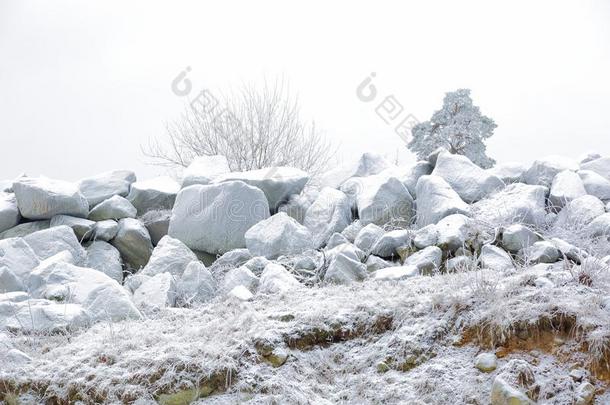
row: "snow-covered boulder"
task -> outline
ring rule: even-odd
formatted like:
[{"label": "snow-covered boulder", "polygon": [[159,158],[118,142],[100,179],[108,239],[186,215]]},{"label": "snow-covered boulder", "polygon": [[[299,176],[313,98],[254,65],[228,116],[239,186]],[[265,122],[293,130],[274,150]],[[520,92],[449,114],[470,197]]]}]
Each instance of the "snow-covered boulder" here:
[{"label": "snow-covered boulder", "polygon": [[227,293],[227,297],[239,301],[247,301],[251,300],[254,296],[252,292],[242,285],[238,285],[231,290]]},{"label": "snow-covered boulder", "polygon": [[178,240],[169,236],[164,236],[154,249],[147,264],[140,272],[142,275],[154,276],[163,273],[168,273],[178,278],[182,275],[189,264],[194,261],[197,261],[197,257],[185,244]]},{"label": "snow-covered boulder", "polygon": [[409,231],[400,229],[398,229],[383,234],[372,247],[371,252],[374,255],[385,258],[395,256],[397,255],[397,249],[401,247],[409,245],[411,238]]},{"label": "snow-covered boulder", "polygon": [[558,250],[552,242],[546,241],[539,241],[530,246],[525,248],[520,251],[519,254],[521,258],[529,263],[535,264],[542,263],[554,263],[558,261],[561,257],[560,251]]},{"label": "snow-covered boulder", "polygon": [[408,169],[406,174],[401,179],[403,183],[413,198],[417,198],[416,189],[419,178],[425,175],[430,175],[433,170],[433,166],[429,162],[425,161],[420,161],[415,164]]},{"label": "snow-covered boulder", "polygon": [[168,234],[170,220],[171,218],[171,210],[154,210],[148,212],[139,218],[142,221],[149,232],[151,239],[153,245],[156,246],[163,237]]},{"label": "snow-covered boulder", "polygon": [[392,262],[385,260],[380,257],[374,255],[370,255],[367,259],[365,263],[365,264],[367,268],[367,272],[371,273],[378,270],[389,267],[392,267],[396,265],[394,262]]},{"label": "snow-covered boulder", "polygon": [[386,281],[401,280],[417,276],[419,275],[419,270],[416,266],[410,265],[408,266],[401,266],[389,267],[381,269],[376,271],[371,274],[371,279],[381,281]]},{"label": "snow-covered boulder", "polygon": [[18,207],[22,216],[29,219],[49,219],[58,214],[63,214],[86,218],[89,212],[89,206],[85,197],[80,193],[78,188],[75,184],[58,180],[47,179],[43,177],[37,178],[32,178],[22,177],[15,182],[13,186]]},{"label": "snow-covered boulder", "polygon": [[322,247],[334,233],[343,231],[352,222],[352,214],[348,198],[343,192],[326,187],[322,189],[318,197],[309,208],[305,215],[304,224],[312,233],[314,240],[314,247]]},{"label": "snow-covered boulder", "polygon": [[0,268],[0,293],[4,293],[18,291],[25,291],[25,287],[21,279],[15,275],[16,274],[7,267],[2,265]]},{"label": "snow-covered boulder", "polygon": [[71,228],[65,225],[55,227],[32,233],[24,238],[25,242],[30,246],[38,258],[43,260],[55,255],[65,250],[70,252],[76,263],[81,264],[86,260],[86,252],[80,244]]},{"label": "snow-covered boulder", "polygon": [[509,254],[504,250],[494,245],[486,244],[481,249],[480,257],[479,258],[482,268],[486,268],[499,271],[505,271],[514,269],[513,261]]},{"label": "snow-covered boulder", "polygon": [[332,170],[328,171],[322,176],[321,183],[324,186],[332,188],[338,188],[348,179],[354,177],[365,177],[378,174],[392,166],[392,164],[381,155],[368,152],[370,153],[364,153],[357,161]]},{"label": "snow-covered boulder", "polygon": [[120,253],[117,249],[108,243],[103,241],[93,241],[86,249],[87,257],[86,266],[95,270],[100,271],[119,283],[122,283],[123,279],[123,274],[122,263]]},{"label": "snow-covered boulder", "polygon": [[133,296],[133,300],[136,306],[146,312],[152,312],[169,307],[173,307],[176,305],[177,293],[176,283],[174,277],[168,273],[159,273],[143,282],[135,291]]},{"label": "snow-covered boulder", "polygon": [[435,246],[430,246],[407,257],[403,264],[405,266],[413,266],[417,268],[420,274],[425,275],[429,275],[434,273],[439,270],[442,262],[442,253],[441,249]]},{"label": "snow-covered boulder", "polygon": [[131,186],[128,196],[126,197],[137,210],[137,215],[142,215],[151,210],[167,210],[172,209],[177,195],[180,189],[180,185],[175,180],[168,176],[162,176],[147,180],[134,182]]},{"label": "snow-covered boulder", "polygon": [[593,171],[589,170],[580,170],[578,174],[582,180],[587,194],[593,195],[601,200],[607,201],[610,200],[610,181],[601,175]]},{"label": "snow-covered boulder", "polygon": [[182,189],[178,195],[172,214],[168,235],[180,240],[192,249],[214,254],[222,254],[234,249],[246,247],[245,233],[255,224],[269,217],[269,207],[264,194],[261,190],[240,181],[232,181],[203,186],[195,185]]},{"label": "snow-covered boulder", "polygon": [[568,259],[573,261],[578,264],[588,257],[588,253],[584,250],[577,247],[561,239],[557,238],[553,238],[549,240],[560,252],[562,257],[564,256]]},{"label": "snow-covered boulder", "polygon": [[249,250],[245,248],[241,249],[235,249],[228,252],[224,254],[216,260],[214,262],[211,267],[213,272],[217,271],[223,273],[230,269],[240,267],[253,258]]},{"label": "snow-covered boulder", "polygon": [[50,220],[41,220],[39,221],[35,221],[22,223],[11,228],[1,233],[0,234],[0,240],[3,239],[13,238],[20,237],[24,237],[30,234],[42,230],[50,228]]},{"label": "snow-covered boulder", "polygon": [[436,227],[438,234],[437,246],[444,250],[454,252],[458,249],[467,245],[471,238],[471,221],[469,217],[461,214],[454,214],[446,217],[439,221]]},{"label": "snow-covered boulder", "polygon": [[475,362],[475,367],[479,370],[483,372],[491,372],[495,370],[497,366],[497,356],[493,353],[481,353],[476,357]]},{"label": "snow-covered boulder", "polygon": [[413,240],[413,245],[419,249],[423,249],[430,246],[434,246],[438,244],[439,236],[439,231],[436,224],[431,224],[417,230],[414,235]]},{"label": "snow-covered boulder", "polygon": [[191,261],[187,266],[177,283],[178,297],[178,303],[181,305],[189,305],[193,303],[200,303],[209,301],[215,296],[218,288],[216,282],[211,273],[204,264],[198,261]]},{"label": "snow-covered boulder", "polygon": [[233,172],[218,176],[215,181],[217,183],[231,181],[241,181],[249,185],[257,188],[263,191],[267,199],[269,207],[274,214],[280,206],[289,199],[290,195],[300,194],[309,180],[309,175],[305,172],[299,169],[288,167],[272,167],[262,169],[243,172]]},{"label": "snow-covered boulder", "polygon": [[12,194],[7,194],[0,191],[0,233],[5,231],[16,226],[19,222],[20,218],[19,210],[17,204],[16,197]]},{"label": "snow-covered boulder", "polygon": [[288,201],[280,205],[277,212],[285,212],[289,216],[295,219],[299,223],[303,224],[306,212],[313,203],[319,194],[319,190],[310,189],[306,188],[301,194],[294,194],[289,197]]},{"label": "snow-covered boulder", "polygon": [[4,266],[20,279],[25,280],[31,271],[39,264],[39,260],[37,256],[30,246],[21,238],[10,238],[8,239],[0,240],[0,268]]},{"label": "snow-covered boulder", "polygon": [[538,235],[529,228],[520,224],[515,224],[505,228],[502,234],[501,244],[503,248],[510,252],[516,253],[517,252],[532,245],[539,240]]},{"label": "snow-covered boulder", "polygon": [[496,225],[506,225],[519,222],[530,225],[539,226],[545,223],[546,211],[546,196],[548,192],[547,188],[540,186],[533,186],[520,183],[516,183],[508,186],[503,190],[495,194],[489,198],[475,203],[472,208],[474,216],[484,222]]},{"label": "snow-covered boulder", "polygon": [[252,226],[245,234],[246,246],[253,256],[262,256],[270,259],[274,259],[282,255],[294,255],[299,254],[306,250],[314,248],[313,237],[309,229],[299,223],[294,219],[284,213],[280,212]]},{"label": "snow-covered boulder", "polygon": [[326,245],[326,249],[331,249],[337,246],[347,243],[351,243],[345,236],[340,233],[334,233],[329,239]]},{"label": "snow-covered boulder", "polygon": [[250,292],[254,293],[258,287],[259,283],[259,278],[249,269],[245,266],[240,266],[242,267],[235,268],[228,271],[225,275],[221,285],[221,289],[224,293],[228,293],[236,287],[241,285],[249,290]]},{"label": "snow-covered boulder", "polygon": [[116,195],[105,200],[92,208],[89,214],[89,219],[95,221],[101,221],[109,219],[118,220],[124,218],[135,218],[137,213],[136,208],[132,205],[130,201],[125,198],[118,195]]},{"label": "snow-covered boulder", "polygon": [[361,262],[366,258],[366,253],[359,249],[351,243],[347,243],[342,245],[337,246],[331,249],[326,249],[325,252],[326,261],[330,263],[340,254],[345,255],[351,259]]},{"label": "snow-covered boulder", "polygon": [[421,176],[417,184],[417,223],[420,227],[436,223],[446,216],[459,213],[464,214],[468,213],[469,207],[459,196],[443,178],[433,175]]},{"label": "snow-covered boulder", "polygon": [[130,189],[130,185],[136,181],[136,176],[134,172],[126,170],[116,170],[102,173],[94,176],[82,179],[77,186],[87,200],[90,208],[115,195],[123,196],[124,197],[128,195]]},{"label": "snow-covered boulder", "polygon": [[584,163],[579,167],[583,170],[590,170],[597,173],[602,176],[608,180],[610,180],[610,157],[601,157],[603,158],[596,159],[589,162]]},{"label": "snow-covered boulder", "polygon": [[528,166],[522,163],[514,162],[510,162],[506,163],[502,163],[498,164],[492,168],[486,170],[491,174],[499,178],[506,184],[518,183],[523,181],[523,177],[524,173],[528,170]]},{"label": "snow-covered boulder", "polygon": [[265,268],[261,275],[258,291],[259,294],[280,294],[285,293],[301,286],[297,279],[282,266],[275,263],[269,263]]},{"label": "snow-covered boulder", "polygon": [[556,175],[551,186],[549,200],[552,206],[556,209],[560,209],[568,203],[576,198],[581,197],[587,194],[583,183],[580,177],[575,171],[565,170]]},{"label": "snow-covered boulder", "polygon": [[605,212],[605,206],[603,202],[596,197],[588,194],[570,201],[559,213],[554,226],[557,227],[572,229],[580,229],[588,224],[596,218],[604,214]]},{"label": "snow-covered boulder", "polygon": [[90,239],[94,236],[94,231],[96,226],[96,222],[87,219],[65,215],[56,215],[51,219],[50,223],[50,227],[55,227],[63,225],[69,226],[73,231],[79,241],[82,241]]},{"label": "snow-covered boulder", "polygon": [[350,255],[340,252],[334,258],[330,263],[326,271],[324,278],[326,282],[337,284],[349,284],[356,281],[363,281],[367,276],[367,266],[358,260],[356,260]]},{"label": "snow-covered boulder", "polygon": [[535,382],[534,374],[530,365],[523,360],[517,359],[512,359],[503,367],[495,378],[492,385],[490,403],[492,405],[533,405],[536,403],[527,394],[531,389]]},{"label": "snow-covered boulder", "polygon": [[143,267],[147,264],[153,249],[148,231],[140,221],[130,218],[124,218],[119,221],[119,228],[115,237],[111,243],[121,254],[124,263],[128,268],[137,269]]},{"label": "snow-covered boulder", "polygon": [[445,263],[445,268],[448,273],[462,271],[466,271],[472,268],[474,263],[472,258],[468,256],[458,256],[448,259]]},{"label": "snow-covered boulder", "polygon": [[119,226],[117,222],[113,220],[103,220],[105,221],[96,222],[94,230],[94,239],[107,242],[112,240],[116,236],[118,232]]},{"label": "snow-covered boulder", "polygon": [[553,180],[557,174],[565,170],[575,171],[579,170],[579,165],[575,160],[561,156],[552,155],[535,161],[529,169],[523,174],[523,180],[526,184],[533,185],[540,185],[549,188],[551,185]]},{"label": "snow-covered boulder", "polygon": [[0,327],[4,327],[8,330],[21,333],[54,333],[81,328],[89,325],[91,321],[88,313],[81,305],[73,304],[57,303],[47,300],[32,299],[13,307],[11,316],[4,318],[0,315]]},{"label": "snow-covered boulder", "polygon": [[606,237],[610,236],[610,213],[606,213],[600,216],[599,216],[589,223],[585,228],[587,233],[594,237],[599,237],[604,236]]},{"label": "snow-covered boulder", "polygon": [[394,177],[385,177],[380,175],[362,178],[362,188],[356,197],[356,202],[360,221],[365,225],[372,223],[382,226],[393,221],[402,221],[406,223],[410,222],[413,215],[413,199],[406,188],[401,181]]},{"label": "snow-covered boulder", "polygon": [[184,171],[182,178],[182,188],[197,184],[202,185],[206,185],[212,183],[217,176],[228,173],[231,171],[226,157],[219,155],[214,155],[212,156],[199,156],[195,157],[188,167]]},{"label": "snow-covered boulder", "polygon": [[28,280],[28,287],[33,297],[48,299],[63,302],[81,304],[88,312],[94,321],[110,320],[115,321],[140,317],[139,312],[132,303],[130,295],[118,282],[102,272],[88,268],[79,267],[61,260],[50,259],[42,262],[39,266],[32,271]]},{"label": "snow-covered boulder", "polygon": [[465,156],[443,152],[438,156],[435,168],[431,174],[443,178],[460,197],[464,201],[468,203],[472,203],[482,199],[492,194],[496,191],[504,187],[504,182],[498,177],[479,167],[473,163]]},{"label": "snow-covered boulder", "polygon": [[372,248],[376,243],[385,233],[384,229],[372,223],[362,228],[356,237],[354,245],[361,250],[366,252],[370,252]]}]

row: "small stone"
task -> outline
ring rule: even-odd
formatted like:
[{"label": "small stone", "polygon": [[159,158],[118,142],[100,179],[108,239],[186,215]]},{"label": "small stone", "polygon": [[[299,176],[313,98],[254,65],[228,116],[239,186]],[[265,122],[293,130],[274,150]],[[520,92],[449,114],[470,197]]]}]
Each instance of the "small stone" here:
[{"label": "small stone", "polygon": [[495,354],[491,353],[481,353],[476,357],[475,362],[475,367],[483,372],[489,372],[494,371],[497,367],[497,358]]}]

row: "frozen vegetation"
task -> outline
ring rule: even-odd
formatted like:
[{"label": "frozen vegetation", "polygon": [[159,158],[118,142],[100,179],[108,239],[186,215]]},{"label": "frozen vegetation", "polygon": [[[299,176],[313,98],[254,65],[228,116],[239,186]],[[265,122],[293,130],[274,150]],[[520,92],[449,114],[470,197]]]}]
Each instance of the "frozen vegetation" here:
[{"label": "frozen vegetation", "polygon": [[141,181],[130,171],[108,172],[73,183],[53,179],[22,177],[4,183],[0,196],[0,402],[11,404],[127,403],[132,404],[276,404],[377,403],[504,405],[547,404],[608,404],[610,392],[610,158],[591,154],[580,161],[558,156],[543,157],[529,166],[510,162],[484,170],[465,157],[438,149],[412,167],[397,167],[375,154],[365,154],[355,163],[329,171],[314,182],[306,172],[288,166],[232,173],[223,156],[198,157],[179,180],[165,177]]}]

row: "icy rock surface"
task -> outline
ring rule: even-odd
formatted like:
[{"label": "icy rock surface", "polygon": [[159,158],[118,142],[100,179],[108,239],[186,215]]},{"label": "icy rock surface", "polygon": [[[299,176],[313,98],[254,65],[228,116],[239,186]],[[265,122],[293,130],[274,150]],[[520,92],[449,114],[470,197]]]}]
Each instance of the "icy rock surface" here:
[{"label": "icy rock surface", "polygon": [[469,209],[467,205],[451,187],[445,180],[440,177],[432,175],[428,175],[420,178],[417,184],[417,224],[421,227],[431,224],[435,224],[443,218],[449,215],[458,213],[467,214]]},{"label": "icy rock surface", "polygon": [[144,215],[147,211],[155,210],[172,209],[177,195],[180,189],[180,185],[173,179],[167,176],[163,176],[143,181],[138,181],[131,184],[130,192],[126,198],[137,210],[137,215]]},{"label": "icy rock surface", "polygon": [[130,189],[130,185],[136,181],[136,176],[134,172],[126,170],[118,170],[106,172],[90,177],[85,178],[80,181],[78,185],[79,190],[87,200],[90,207],[94,206],[111,197],[116,195],[124,197],[128,195]]},{"label": "icy rock surface", "polygon": [[201,156],[195,157],[188,167],[184,170],[182,181],[182,188],[197,184],[202,185],[206,185],[211,183],[219,176],[230,172],[231,171],[226,157],[219,155],[215,155],[211,156]]},{"label": "icy rock surface", "polygon": [[11,194],[0,192],[0,233],[1,233],[19,224],[20,215],[15,196]]},{"label": "icy rock surface", "polygon": [[87,258],[86,265],[88,267],[101,272],[120,283],[122,283],[123,279],[122,261],[121,259],[120,252],[114,247],[108,243],[103,241],[94,241],[86,248]]},{"label": "icy rock surface", "polygon": [[46,219],[51,219],[54,215],[63,214],[86,218],[89,212],[89,206],[87,200],[80,192],[77,185],[63,181],[44,178],[30,178],[24,177],[16,181],[13,185],[17,202],[21,215],[26,218],[35,220]]},{"label": "icy rock surface", "polygon": [[194,261],[197,261],[197,257],[185,244],[178,240],[169,236],[164,236],[154,249],[147,264],[140,272],[140,274],[153,277],[162,273],[168,273],[177,278],[181,277],[189,264]]},{"label": "icy rock surface", "polygon": [[32,249],[39,259],[46,259],[65,250],[69,251],[77,263],[83,263],[86,258],[86,253],[72,229],[66,225],[62,225],[44,230],[38,231],[26,236],[24,240]]},{"label": "icy rock surface", "polygon": [[116,195],[103,201],[92,208],[89,214],[89,219],[95,221],[101,221],[111,219],[117,220],[125,218],[135,218],[137,213],[136,208],[126,198]]},{"label": "icy rock surface", "polygon": [[120,220],[118,224],[119,228],[115,237],[110,243],[120,252],[125,265],[133,269],[139,269],[147,264],[153,249],[148,231],[140,221],[130,218],[125,218]]},{"label": "icy rock surface", "polygon": [[245,234],[246,248],[255,256],[262,256],[270,259],[274,259],[282,255],[296,255],[314,247],[312,235],[308,228],[300,224],[294,219],[284,213],[280,212],[252,226]]},{"label": "icy rock surface", "polygon": [[314,240],[314,244],[315,248],[323,246],[334,233],[341,232],[352,223],[352,214],[348,198],[343,192],[326,187],[322,190],[318,197],[305,213],[304,224],[312,233]]}]

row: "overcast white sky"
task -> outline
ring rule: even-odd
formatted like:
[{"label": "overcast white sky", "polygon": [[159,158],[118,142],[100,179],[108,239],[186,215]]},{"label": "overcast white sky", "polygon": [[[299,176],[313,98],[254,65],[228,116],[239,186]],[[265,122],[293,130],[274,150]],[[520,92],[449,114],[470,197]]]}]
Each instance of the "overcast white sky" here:
[{"label": "overcast white sky", "polygon": [[315,119],[319,128],[342,145],[342,156],[348,158],[365,151],[376,151],[394,158],[398,150],[403,162],[413,159],[398,136],[375,114],[374,107],[357,99],[355,89],[370,72],[376,72],[375,84],[381,96],[393,94],[406,110],[423,121],[441,106],[444,93],[462,87],[471,88],[475,103],[499,125],[489,144],[489,154],[500,161],[532,161],[535,157],[551,154],[579,155],[590,150],[610,155],[610,2],[606,1],[402,1],[390,2],[268,1],[168,2],[0,0],[0,180],[25,173],[73,180],[102,171],[125,168],[135,170],[141,179],[163,171],[147,165],[139,147],[151,137],[164,135],[164,123],[178,116],[184,102],[170,91],[171,80],[188,65],[193,69],[189,77],[196,88],[222,89],[232,85],[283,75],[299,95],[305,117]]}]

